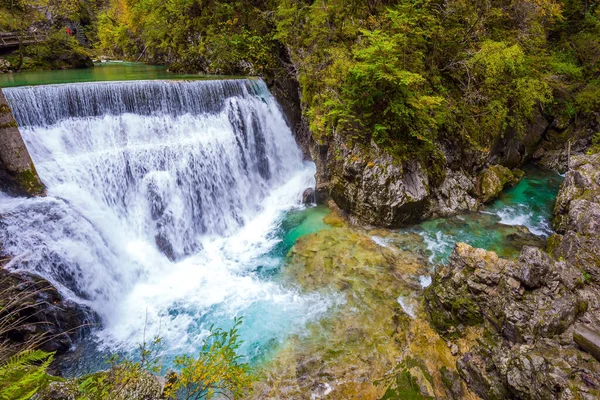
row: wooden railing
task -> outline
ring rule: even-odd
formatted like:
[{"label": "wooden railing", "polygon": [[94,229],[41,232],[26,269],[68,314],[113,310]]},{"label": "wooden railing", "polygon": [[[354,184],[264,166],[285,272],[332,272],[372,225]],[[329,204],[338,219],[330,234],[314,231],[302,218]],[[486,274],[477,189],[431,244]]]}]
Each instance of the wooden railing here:
[{"label": "wooden railing", "polygon": [[28,45],[43,42],[47,40],[47,35],[40,33],[27,33],[20,35],[18,33],[6,32],[0,32],[0,49],[7,48],[18,47],[21,42],[24,45]]}]

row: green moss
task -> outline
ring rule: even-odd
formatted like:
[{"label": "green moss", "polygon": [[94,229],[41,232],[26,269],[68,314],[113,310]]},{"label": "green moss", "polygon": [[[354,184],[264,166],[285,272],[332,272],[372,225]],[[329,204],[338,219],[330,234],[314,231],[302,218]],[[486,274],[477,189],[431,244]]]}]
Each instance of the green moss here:
[{"label": "green moss", "polygon": [[16,122],[16,121],[13,120],[6,123],[0,124],[0,129],[15,128],[18,126]]},{"label": "green moss", "polygon": [[18,173],[16,179],[21,188],[31,195],[38,195],[44,192],[44,187],[42,183],[41,183],[32,163],[31,169]]},{"label": "green moss", "polygon": [[11,113],[11,110],[9,106],[5,104],[0,104],[0,114],[4,114]]},{"label": "green moss", "polygon": [[477,325],[483,323],[483,317],[480,310],[479,305],[469,298],[465,296],[466,297],[458,297],[453,300],[451,306],[452,307],[451,312],[456,315],[459,320],[466,325]]},{"label": "green moss", "polygon": [[430,396],[425,396],[422,394],[416,378],[415,379],[405,367],[396,376],[396,378],[388,388],[381,400],[409,400],[432,399]]}]

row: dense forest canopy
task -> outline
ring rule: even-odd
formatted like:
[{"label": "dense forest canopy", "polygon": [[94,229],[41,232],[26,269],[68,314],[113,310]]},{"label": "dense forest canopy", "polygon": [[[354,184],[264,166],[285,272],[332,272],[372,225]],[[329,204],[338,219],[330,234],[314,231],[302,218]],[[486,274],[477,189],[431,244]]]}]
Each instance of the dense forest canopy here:
[{"label": "dense forest canopy", "polygon": [[[447,140],[484,150],[508,130],[521,134],[540,115],[569,120],[597,109],[600,101],[599,59],[600,55],[600,9],[596,0],[410,0],[390,1],[322,0],[318,1],[286,0],[223,1],[219,0],[4,0],[2,31],[27,29],[50,16],[61,51],[75,47],[64,36],[64,21],[80,21],[97,52],[120,58],[168,64],[172,71],[253,75],[282,80],[292,76],[299,81],[304,109],[314,138],[323,141],[337,132],[358,143],[372,140],[401,158],[408,154],[427,157],[440,155],[437,142]],[[54,46],[37,46],[30,54],[52,59]]]},{"label": "dense forest canopy", "polygon": [[383,1],[326,0],[314,1],[110,0],[100,12],[97,23],[98,47],[117,56],[169,64],[174,71],[200,71],[209,73],[278,76],[297,75],[313,135],[319,140],[339,131],[357,141],[372,140],[400,156],[417,153],[434,154],[439,135],[484,149],[509,129],[522,133],[539,113],[567,119],[597,109],[600,96],[598,60],[600,56],[600,11],[597,1],[556,0],[417,0]]}]

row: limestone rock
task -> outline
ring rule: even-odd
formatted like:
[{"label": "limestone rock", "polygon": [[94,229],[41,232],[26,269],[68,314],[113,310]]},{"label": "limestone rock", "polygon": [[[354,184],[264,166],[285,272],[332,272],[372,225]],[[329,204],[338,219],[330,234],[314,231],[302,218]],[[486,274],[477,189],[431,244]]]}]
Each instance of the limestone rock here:
[{"label": "limestone rock", "polygon": [[435,190],[435,194],[431,212],[434,217],[453,215],[460,211],[476,211],[480,204],[475,195],[475,180],[466,173],[462,171],[457,171],[447,170],[444,180],[440,186]]},{"label": "limestone rock", "polygon": [[600,333],[586,327],[582,325],[580,325],[574,328],[573,337],[574,342],[578,344],[582,348],[592,355],[598,360],[600,361]]},{"label": "limestone rock", "polygon": [[600,154],[573,157],[571,164],[572,169],[567,173],[556,200],[554,211],[553,227],[558,234],[550,238],[548,245],[548,249],[555,257],[564,259],[586,273],[594,281],[600,280]]},{"label": "limestone rock", "polygon": [[395,159],[388,153],[380,149],[373,143],[367,147],[355,145],[350,149],[345,142],[334,144],[339,152],[335,157],[330,186],[330,196],[340,208],[350,213],[363,223],[387,227],[397,227],[403,224],[417,221],[422,218],[428,208],[430,191],[428,176],[424,168],[416,161],[401,162]]},{"label": "limestone rock", "polygon": [[550,399],[593,399],[600,394],[600,364],[589,355],[572,348],[563,347],[550,343],[541,343],[537,346],[525,345],[518,345],[508,348],[499,341],[493,344],[482,342],[458,360],[457,365],[460,373],[471,389],[484,399],[514,398],[543,400]]},{"label": "limestone rock", "polygon": [[[460,324],[471,325],[486,323],[512,343],[533,343],[537,337],[551,337],[562,334],[586,308],[586,303],[574,290],[577,285],[577,273],[560,262],[556,262],[540,250],[527,246],[523,249],[518,264],[499,258],[495,253],[473,248],[463,243],[457,243],[448,265],[436,271],[432,285],[425,291],[426,304],[433,323],[438,329],[445,330]],[[564,281],[562,275],[567,277]]]}]

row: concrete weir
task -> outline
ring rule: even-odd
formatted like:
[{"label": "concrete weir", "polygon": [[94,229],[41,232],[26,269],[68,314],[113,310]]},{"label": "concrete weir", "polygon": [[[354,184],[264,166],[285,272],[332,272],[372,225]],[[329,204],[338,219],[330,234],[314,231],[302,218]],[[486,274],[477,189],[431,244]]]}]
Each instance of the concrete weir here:
[{"label": "concrete weir", "polygon": [[38,196],[44,194],[45,189],[40,180],[28,151],[23,140],[15,119],[1,88],[0,91],[0,190],[15,195]]}]

